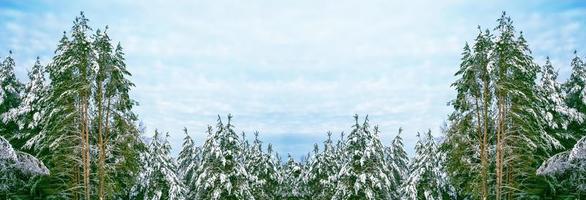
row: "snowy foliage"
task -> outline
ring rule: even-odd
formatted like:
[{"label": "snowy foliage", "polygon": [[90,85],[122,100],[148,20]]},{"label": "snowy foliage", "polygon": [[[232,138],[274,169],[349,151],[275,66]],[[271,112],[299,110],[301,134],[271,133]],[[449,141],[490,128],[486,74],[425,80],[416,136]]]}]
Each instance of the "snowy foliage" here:
[{"label": "snowy foliage", "polygon": [[581,194],[586,194],[586,135],[576,143],[572,149],[557,154],[544,161],[542,165],[537,169],[536,173],[542,176],[555,177],[558,181],[566,187],[564,189],[571,191],[575,189],[574,193],[578,196],[574,198],[579,198]]},{"label": "snowy foliage", "polygon": [[215,133],[210,127],[207,140],[202,148],[202,159],[201,164],[196,171],[197,176],[196,183],[197,199],[253,199],[249,182],[250,175],[246,170],[242,161],[239,157],[241,154],[241,142],[233,129],[231,122],[231,117],[229,114],[227,125],[223,124],[219,117]]},{"label": "snowy foliage", "polygon": [[549,175],[553,176],[560,175],[567,173],[578,173],[582,172],[586,170],[586,136],[577,142],[571,150],[562,152],[555,155],[546,160],[537,170],[537,174],[542,175]]},{"label": "snowy foliage", "polygon": [[302,182],[303,176],[303,165],[297,162],[288,154],[288,158],[282,169],[282,175],[283,179],[281,184],[279,193],[282,199],[300,199],[304,198],[306,194],[304,193],[303,188]]},{"label": "snowy foliage", "polygon": [[29,154],[15,150],[9,142],[4,138],[0,136],[0,193],[8,192],[5,190],[11,189],[18,182],[17,179],[23,178],[27,179],[33,176],[42,175],[49,175],[49,171],[42,161]]},{"label": "snowy foliage", "polygon": [[12,56],[12,52],[10,51],[8,56],[0,63],[0,135],[11,141],[13,136],[17,135],[18,131],[18,126],[16,118],[13,110],[18,107],[21,101],[21,93],[23,85],[18,81],[14,72],[15,62]]},{"label": "snowy foliage", "polygon": [[[548,57],[545,64],[542,68],[542,74],[539,87],[539,91],[544,98],[542,114],[544,116],[547,126],[552,129],[567,129],[570,122],[574,121],[579,123],[583,121],[584,116],[575,109],[567,106],[565,97],[561,85],[556,81],[557,77],[557,71],[555,71]],[[571,136],[561,136],[566,138]]]},{"label": "snowy foliage", "polygon": [[398,133],[392,141],[391,146],[385,148],[386,150],[386,161],[388,166],[392,173],[391,188],[392,193],[391,199],[401,199],[402,195],[401,191],[403,191],[404,182],[408,177],[408,169],[409,159],[405,151],[401,136],[402,130],[400,128]]},{"label": "snowy foliage", "polygon": [[391,195],[391,174],[384,159],[384,150],[378,135],[378,128],[371,128],[368,122],[368,117],[366,117],[362,125],[358,123],[358,116],[354,115],[355,122],[354,128],[348,136],[344,151],[344,155],[347,159],[345,163],[341,165],[341,168],[336,178],[338,182],[333,199],[351,199],[355,198],[376,199],[388,199]]},{"label": "snowy foliage", "polygon": [[249,175],[249,185],[251,189],[252,196],[256,199],[277,199],[279,195],[277,190],[279,186],[280,175],[278,168],[279,163],[276,162],[272,155],[273,151],[270,145],[266,153],[262,151],[262,141],[259,139],[258,132],[254,133],[255,138],[252,145],[245,151],[248,151],[246,158],[244,161],[244,165]]},{"label": "snowy foliage", "polygon": [[443,168],[443,154],[438,150],[437,145],[430,131],[428,131],[423,138],[418,134],[418,140],[415,147],[416,154],[409,166],[409,176],[402,191],[406,196],[403,198],[416,200],[417,199],[451,199],[455,198],[454,190],[448,180],[447,174]]},{"label": "snowy foliage", "polygon": [[179,200],[184,199],[184,187],[180,177],[176,174],[177,168],[175,162],[170,156],[170,152],[171,148],[167,139],[168,135],[164,138],[161,138],[158,131],[155,131],[154,137],[148,147],[148,150],[142,155],[143,159],[142,168],[140,172],[138,183],[132,191],[132,197],[137,199],[160,200]]},{"label": "snowy foliage", "polygon": [[323,144],[323,151],[320,153],[316,144],[314,149],[314,153],[310,159],[308,159],[308,169],[304,173],[303,181],[305,186],[308,188],[310,197],[317,199],[329,199],[334,195],[336,187],[336,176],[340,169],[337,158],[337,154],[339,153],[333,144],[331,137],[331,132],[327,132],[327,138]]},{"label": "snowy foliage", "polygon": [[195,194],[195,188],[196,190],[195,182],[194,178],[197,178],[195,171],[197,167],[200,163],[199,152],[199,148],[195,146],[193,140],[189,135],[186,128],[184,130],[185,136],[183,145],[178,157],[178,170],[177,172],[180,178],[181,177],[186,190],[185,195],[186,199],[190,199],[194,198]]}]

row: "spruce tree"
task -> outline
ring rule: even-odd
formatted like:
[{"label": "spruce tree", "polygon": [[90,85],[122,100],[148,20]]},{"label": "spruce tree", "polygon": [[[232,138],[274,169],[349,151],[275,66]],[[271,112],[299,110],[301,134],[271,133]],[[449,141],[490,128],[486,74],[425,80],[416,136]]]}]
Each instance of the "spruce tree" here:
[{"label": "spruce tree", "polygon": [[[577,51],[574,51],[574,57],[571,61],[570,65],[572,69],[572,72],[569,78],[562,86],[562,88],[566,95],[565,100],[567,107],[574,109],[582,115],[586,115],[586,63],[584,63],[583,59],[578,56]],[[578,140],[586,129],[586,124],[583,119],[582,121],[572,121],[568,126],[568,131],[572,136],[574,140]],[[569,142],[571,146],[572,141],[569,141]]]},{"label": "spruce tree", "polygon": [[250,150],[249,156],[245,163],[246,170],[249,172],[250,176],[249,183],[253,197],[256,199],[275,199],[279,197],[277,191],[279,182],[279,175],[277,167],[277,163],[275,163],[270,154],[272,154],[272,147],[269,148],[270,152],[264,153],[262,150],[262,143],[258,137],[258,132],[254,133],[255,138],[251,147]]},{"label": "spruce tree", "polygon": [[499,24],[496,28],[499,34],[496,40],[492,59],[495,65],[494,75],[495,81],[495,92],[497,99],[497,113],[496,168],[496,199],[507,198],[533,198],[548,189],[548,183],[535,175],[534,170],[539,164],[559,143],[554,134],[544,131],[545,123],[539,103],[544,101],[544,97],[538,93],[537,78],[539,66],[533,62],[529,48],[522,32],[517,36],[510,18],[503,13],[502,17],[498,20]]},{"label": "spruce tree", "polygon": [[136,199],[168,200],[179,200],[184,199],[184,189],[181,179],[176,172],[177,172],[177,168],[176,164],[170,155],[171,148],[168,141],[168,134],[163,138],[160,137],[160,133],[156,130],[151,142],[148,146],[148,151],[144,154],[141,172],[139,176],[139,181],[132,192],[131,198]]},{"label": "spruce tree", "polygon": [[309,196],[315,199],[331,199],[335,193],[336,185],[336,176],[340,168],[337,162],[336,150],[331,138],[331,132],[327,132],[327,139],[323,143],[323,147],[324,149],[320,154],[317,150],[317,146],[313,149],[315,149],[313,157],[308,164],[309,167],[304,178],[305,184],[309,190]]},{"label": "spruce tree", "polygon": [[15,138],[20,137],[19,133],[18,120],[17,120],[13,110],[19,106],[21,102],[21,94],[23,86],[16,77],[14,72],[15,62],[12,56],[12,51],[9,51],[9,55],[0,63],[0,135],[12,141],[14,137]]},{"label": "spruce tree", "polygon": [[200,167],[197,170],[198,177],[195,184],[197,187],[196,191],[197,195],[196,199],[253,199],[250,187],[248,183],[250,177],[239,157],[242,155],[241,142],[234,131],[231,122],[232,115],[228,115],[228,123],[224,125],[219,116],[215,132],[210,134],[207,139],[202,148],[202,159]]},{"label": "spruce tree", "polygon": [[400,128],[398,133],[392,141],[391,146],[386,148],[387,153],[386,160],[388,167],[391,171],[392,175],[391,184],[391,199],[399,199],[402,197],[402,193],[401,193],[403,185],[408,176],[408,169],[409,159],[405,151],[402,139],[400,135],[402,133],[402,129]]},{"label": "spruce tree", "polygon": [[578,112],[577,110],[566,105],[566,98],[563,93],[561,85],[556,81],[558,74],[554,69],[548,57],[541,70],[541,78],[539,86],[539,93],[543,98],[544,102],[541,102],[541,109],[545,124],[547,133],[555,138],[552,143],[552,149],[564,149],[569,147],[576,139],[574,133],[568,130],[568,126],[572,123],[580,123],[583,121],[584,115]]},{"label": "spruce tree", "polygon": [[196,188],[194,184],[194,180],[195,172],[197,165],[200,163],[196,160],[197,156],[196,148],[192,139],[189,135],[186,128],[184,128],[185,135],[183,145],[181,150],[178,156],[178,170],[177,172],[180,178],[181,177],[186,189],[186,198],[190,199],[194,198],[195,193],[194,192]]},{"label": "spruce tree", "polygon": [[[13,118],[17,121],[20,134],[14,135],[13,140],[14,146],[19,149],[31,151],[31,146],[39,142],[33,137],[37,137],[41,130],[42,126],[41,122],[43,114],[43,107],[44,103],[42,99],[47,93],[47,89],[45,83],[45,71],[44,66],[40,64],[39,58],[37,57],[35,64],[28,73],[29,82],[25,86],[21,104],[16,108],[12,110]],[[31,141],[28,145],[24,142]]]},{"label": "spruce tree", "polygon": [[282,169],[283,180],[281,184],[279,194],[281,199],[293,200],[297,199],[301,199],[305,198],[305,194],[303,193],[302,182],[303,177],[304,173],[303,169],[303,165],[295,161],[289,153],[287,160]]},{"label": "spruce tree", "polygon": [[442,159],[441,154],[437,147],[435,140],[431,134],[430,130],[422,137],[419,133],[417,134],[418,140],[415,147],[416,154],[409,166],[409,176],[402,191],[406,196],[403,198],[410,199],[451,199],[455,198],[454,192],[448,180],[442,165]]},{"label": "spruce tree", "polygon": [[385,163],[384,156],[384,150],[378,136],[378,129],[375,127],[373,131],[368,123],[368,117],[366,117],[364,122],[361,126],[358,122],[358,115],[354,116],[356,122],[351,133],[348,136],[344,150],[346,161],[342,166],[337,177],[337,188],[333,199],[388,199],[391,195],[391,174]]}]

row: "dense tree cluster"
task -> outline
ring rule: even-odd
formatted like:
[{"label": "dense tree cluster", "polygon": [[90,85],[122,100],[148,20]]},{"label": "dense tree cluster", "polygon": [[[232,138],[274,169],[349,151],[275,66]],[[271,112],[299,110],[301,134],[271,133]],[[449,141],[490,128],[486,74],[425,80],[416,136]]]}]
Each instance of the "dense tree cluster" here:
[{"label": "dense tree cluster", "polygon": [[449,126],[446,132],[446,141],[442,145],[447,157],[446,167],[452,184],[456,189],[459,198],[492,199],[578,198],[583,197],[585,193],[560,185],[563,181],[536,174],[536,170],[548,157],[572,147],[580,138],[585,136],[584,128],[586,124],[584,120],[586,100],[585,79],[585,65],[577,53],[571,63],[572,75],[564,84],[557,83],[557,73],[548,58],[542,67],[535,63],[522,32],[517,33],[510,18],[504,13],[497,21],[498,25],[493,31],[479,29],[479,33],[472,45],[466,44],[463,50],[460,68],[456,75],[458,79],[451,85],[457,90],[457,98],[450,102],[454,109],[453,113],[449,115]]},{"label": "dense tree cluster", "polygon": [[[175,183],[176,178],[165,180],[163,185],[181,185],[185,187],[182,194],[173,194],[188,199],[365,199],[382,199],[415,198],[424,197],[418,195],[408,196],[409,192],[424,195],[440,195],[448,199],[453,197],[454,193],[441,166],[441,153],[435,140],[429,131],[425,138],[420,138],[419,144],[423,150],[416,152],[416,158],[425,158],[410,162],[405,151],[401,137],[397,135],[390,146],[386,147],[380,141],[378,128],[369,126],[368,117],[360,123],[357,115],[351,131],[345,139],[342,135],[336,143],[332,140],[331,133],[327,133],[327,138],[322,145],[314,144],[314,150],[301,161],[297,161],[289,155],[287,161],[282,161],[278,153],[274,152],[270,144],[264,149],[258,133],[254,133],[254,139],[251,146],[244,133],[239,138],[233,129],[232,118],[229,114],[225,125],[219,117],[216,127],[208,129],[208,136],[202,147],[195,146],[191,138],[187,135],[178,158],[180,164],[175,173],[163,177],[181,177],[182,183]],[[443,186],[439,189],[428,184],[430,180]],[[159,187],[150,187],[153,194],[158,194]],[[434,159],[433,164],[428,164],[428,159]],[[145,170],[145,172],[162,170]]]},{"label": "dense tree cluster", "polygon": [[133,86],[125,64],[124,53],[120,44],[114,45],[108,35],[108,28],[93,31],[82,12],[74,21],[70,33],[64,33],[50,62],[44,66],[38,59],[28,74],[29,81],[23,85],[14,74],[15,63],[11,52],[0,62],[0,199],[147,199],[152,200],[185,199],[453,199],[580,199],[586,196],[586,64],[576,52],[571,62],[572,74],[565,83],[557,82],[557,72],[548,58],[542,66],[535,63],[523,34],[516,31],[510,18],[504,12],[493,31],[480,29],[473,43],[464,45],[460,67],[455,75],[457,79],[452,85],[458,94],[450,103],[453,109],[442,137],[434,137],[430,131],[418,134],[414,154],[410,157],[403,146],[402,128],[388,145],[383,144],[378,127],[370,125],[368,116],[362,120],[356,115],[348,133],[335,138],[328,131],[322,144],[315,144],[314,149],[298,161],[289,154],[285,160],[268,144],[264,145],[257,131],[252,139],[236,132],[231,114],[224,121],[219,115],[216,125],[208,127],[205,142],[199,147],[184,128],[184,142],[176,159],[172,156],[167,134],[155,130],[153,138],[142,136],[144,130],[132,108],[137,104],[128,94]]},{"label": "dense tree cluster", "polygon": [[29,82],[25,84],[20,83],[14,73],[15,62],[12,57],[12,52],[1,62],[0,70],[0,136],[7,139],[13,148],[41,161],[51,172],[32,177],[13,189],[1,194],[0,197],[27,199],[126,199],[132,187],[135,183],[141,161],[139,156],[142,150],[146,148],[140,139],[136,121],[138,117],[131,111],[136,102],[129,97],[130,88],[134,86],[128,79],[130,75],[124,63],[124,55],[121,45],[113,45],[107,33],[108,28],[93,31],[82,12],[75,20],[69,34],[64,32],[52,59],[46,66],[37,61],[28,74]]}]

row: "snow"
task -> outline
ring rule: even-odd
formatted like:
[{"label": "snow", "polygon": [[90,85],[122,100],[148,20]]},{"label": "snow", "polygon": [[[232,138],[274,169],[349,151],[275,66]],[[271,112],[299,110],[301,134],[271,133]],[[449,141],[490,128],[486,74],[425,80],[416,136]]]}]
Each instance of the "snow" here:
[{"label": "snow", "polygon": [[555,155],[550,158],[543,163],[537,170],[537,174],[540,175],[554,175],[561,174],[571,169],[572,165],[568,162],[568,158],[569,152],[563,152]]},{"label": "snow", "polygon": [[22,152],[15,151],[7,140],[0,136],[0,172],[5,173],[11,173],[12,170],[16,170],[26,175],[32,176],[39,175],[48,175],[49,171],[42,162],[33,156],[29,154]]},{"label": "snow", "polygon": [[0,164],[10,162],[16,162],[17,158],[17,156],[16,152],[12,147],[12,146],[5,138],[1,137],[0,138]]},{"label": "snow", "polygon": [[572,162],[586,162],[586,136],[582,138],[574,145],[574,146],[570,152],[569,154],[569,158],[568,160]]},{"label": "snow", "polygon": [[553,156],[548,159],[538,168],[536,173],[539,175],[545,175],[556,176],[561,175],[566,173],[570,173],[582,170],[582,171],[586,170],[586,136],[578,141],[571,150],[559,153]]},{"label": "snow", "polygon": [[49,175],[49,171],[45,165],[39,160],[35,157],[29,154],[22,152],[18,152],[17,154],[18,160],[16,164],[16,167],[23,172],[29,175]]}]

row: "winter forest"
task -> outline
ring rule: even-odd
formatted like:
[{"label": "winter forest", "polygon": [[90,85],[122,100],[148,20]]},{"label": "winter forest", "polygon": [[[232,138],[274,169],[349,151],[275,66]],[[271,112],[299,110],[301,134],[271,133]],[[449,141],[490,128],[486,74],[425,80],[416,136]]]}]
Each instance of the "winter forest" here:
[{"label": "winter forest", "polygon": [[[448,103],[452,110],[440,137],[434,137],[430,131],[407,133],[397,126],[391,143],[386,144],[381,141],[379,127],[367,116],[347,116],[355,120],[341,133],[329,133],[301,159],[277,153],[269,142],[264,144],[262,132],[246,133],[239,131],[238,116],[224,115],[209,123],[204,144],[196,144],[186,128],[183,144],[177,157],[172,155],[167,132],[160,130],[148,134],[133,109],[139,103],[128,93],[136,87],[130,80],[132,73],[127,69],[123,44],[108,36],[108,31],[117,27],[93,27],[82,11],[56,44],[51,62],[46,63],[36,62],[28,71],[28,81],[18,80],[15,75],[15,61],[11,50],[5,48],[0,65],[0,199],[208,199],[552,199],[586,199],[586,62],[582,52],[576,50],[566,66],[553,66],[551,62],[537,63],[521,30],[516,29],[512,19],[505,13],[496,17],[495,23],[479,26],[474,41],[463,41],[459,70],[453,72],[455,80],[450,87],[458,94]],[[413,156],[409,156],[401,138],[406,134],[416,134],[418,139]],[[570,78],[559,82],[557,77],[559,68],[571,68]]]}]

